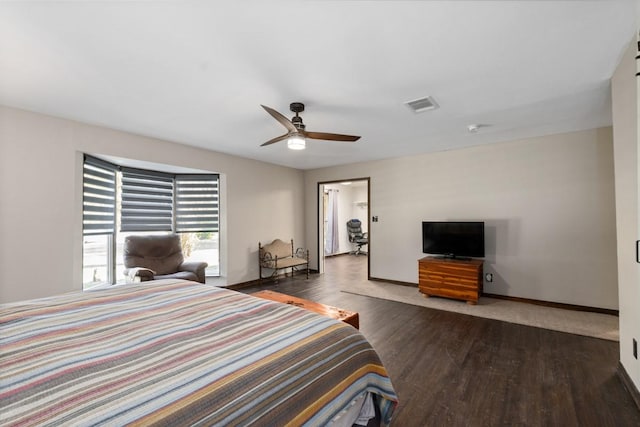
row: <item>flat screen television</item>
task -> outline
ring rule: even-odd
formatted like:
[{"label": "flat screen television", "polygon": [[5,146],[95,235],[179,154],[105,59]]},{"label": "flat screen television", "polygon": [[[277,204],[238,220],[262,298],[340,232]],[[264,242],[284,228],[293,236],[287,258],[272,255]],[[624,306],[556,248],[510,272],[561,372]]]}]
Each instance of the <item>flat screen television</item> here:
[{"label": "flat screen television", "polygon": [[422,233],[423,253],[428,254],[442,255],[446,257],[455,258],[485,257],[484,236],[484,222],[464,222],[442,221],[422,221]]}]

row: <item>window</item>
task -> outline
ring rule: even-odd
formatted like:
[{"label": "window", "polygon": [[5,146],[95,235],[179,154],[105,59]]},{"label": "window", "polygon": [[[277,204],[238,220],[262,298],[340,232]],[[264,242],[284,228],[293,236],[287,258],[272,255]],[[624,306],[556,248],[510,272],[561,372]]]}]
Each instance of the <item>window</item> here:
[{"label": "window", "polygon": [[181,236],[184,257],[191,261],[203,261],[209,264],[204,273],[209,276],[219,276],[219,175],[177,175],[175,179],[175,229]]},{"label": "window", "polygon": [[217,232],[219,227],[219,202],[218,179],[218,175],[178,175],[175,180],[176,188],[175,194],[176,216],[176,232]]},{"label": "window", "polygon": [[133,234],[163,234],[173,232],[180,234],[185,259],[191,261],[204,261],[209,264],[206,270],[206,276],[219,276],[219,176],[215,174],[170,174],[161,172],[122,167],[85,155],[83,185],[83,285],[85,289],[102,284],[111,284],[124,281],[123,248],[125,236]]},{"label": "window", "polygon": [[100,285],[112,283],[111,267],[109,262],[113,236],[112,234],[94,235],[83,235],[83,288],[88,289]]},{"label": "window", "polygon": [[84,234],[113,234],[115,229],[116,173],[115,166],[91,157],[86,157],[83,166],[83,228]]},{"label": "window", "polygon": [[113,235],[115,231],[116,193],[116,166],[92,157],[86,156],[83,165],[83,285],[85,289],[105,283],[112,283],[113,277],[111,265],[108,261],[112,250]]},{"label": "window", "polygon": [[121,213],[121,220],[120,231],[126,232],[165,231],[170,231],[174,230],[173,223],[174,175],[128,168],[122,168]]}]

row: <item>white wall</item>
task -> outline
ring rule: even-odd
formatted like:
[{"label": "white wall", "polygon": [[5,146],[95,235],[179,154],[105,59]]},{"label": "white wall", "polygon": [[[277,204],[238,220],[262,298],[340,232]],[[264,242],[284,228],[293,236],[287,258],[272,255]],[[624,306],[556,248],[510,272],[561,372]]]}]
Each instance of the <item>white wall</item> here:
[{"label": "white wall", "polygon": [[82,196],[81,187],[82,153],[103,154],[221,173],[223,208],[226,212],[221,231],[222,252],[221,271],[227,283],[232,284],[257,279],[257,241],[267,242],[277,237],[287,240],[293,238],[297,245],[305,246],[304,237],[303,172],[296,170],[104,128],[0,106],[0,303],[50,295],[81,289],[82,237]]},{"label": "white wall", "polygon": [[[486,248],[485,271],[494,273],[494,283],[485,283],[485,292],[518,297],[611,309],[618,308],[612,136],[611,127],[451,151],[305,171],[306,223],[306,240],[310,248],[316,248],[316,182],[344,180],[354,176],[370,177],[370,214],[379,216],[379,222],[371,223],[370,271],[371,277],[415,283],[418,281],[417,261],[421,256],[421,220],[483,220],[486,224]],[[312,254],[312,266],[318,263],[315,249]]]},{"label": "white wall", "polygon": [[616,202],[618,275],[620,322],[620,356],[622,364],[638,389],[640,389],[640,362],[632,356],[632,342],[634,338],[640,343],[640,264],[635,263],[635,240],[640,238],[640,208],[639,204],[640,178],[639,165],[640,161],[638,105],[638,88],[635,77],[636,69],[635,59],[636,45],[634,37],[625,53],[612,78],[612,100],[615,164],[615,186]]},{"label": "white wall", "polygon": [[367,191],[366,180],[364,185],[353,184],[352,191],[352,201],[351,218],[358,219],[362,222],[362,232],[368,232],[368,219],[367,217],[368,207],[361,202],[366,202],[368,205],[368,196]]},{"label": "white wall", "polygon": [[[336,183],[331,184],[325,184],[323,188],[338,190],[338,201],[339,249],[335,254],[347,253],[355,249],[355,245],[349,242],[348,234],[346,224],[350,219],[359,219],[362,224],[363,233],[367,231],[367,207],[356,202],[367,202],[367,189],[366,185],[355,183],[350,184]],[[366,246],[362,249],[366,251]]]}]

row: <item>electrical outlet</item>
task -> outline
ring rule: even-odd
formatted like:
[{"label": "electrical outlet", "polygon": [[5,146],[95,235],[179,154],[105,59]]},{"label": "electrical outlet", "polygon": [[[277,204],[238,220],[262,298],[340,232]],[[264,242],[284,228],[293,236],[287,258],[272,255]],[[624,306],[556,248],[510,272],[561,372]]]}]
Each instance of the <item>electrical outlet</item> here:
[{"label": "electrical outlet", "polygon": [[493,274],[491,273],[487,273],[486,272],[485,277],[486,282],[493,282]]},{"label": "electrical outlet", "polygon": [[633,339],[633,355],[635,359],[638,359],[638,355],[637,340],[635,339]]}]

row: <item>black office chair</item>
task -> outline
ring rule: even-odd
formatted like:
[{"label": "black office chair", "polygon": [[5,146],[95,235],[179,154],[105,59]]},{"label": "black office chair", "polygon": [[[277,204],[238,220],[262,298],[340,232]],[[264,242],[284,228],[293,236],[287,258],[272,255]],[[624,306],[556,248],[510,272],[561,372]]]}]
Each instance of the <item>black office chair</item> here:
[{"label": "black office chair", "polygon": [[352,219],[347,222],[347,227],[349,239],[350,242],[356,245],[356,250],[349,253],[356,255],[362,254],[366,254],[368,253],[362,250],[362,246],[368,244],[368,237],[367,233],[362,233],[361,221],[357,219]]}]

